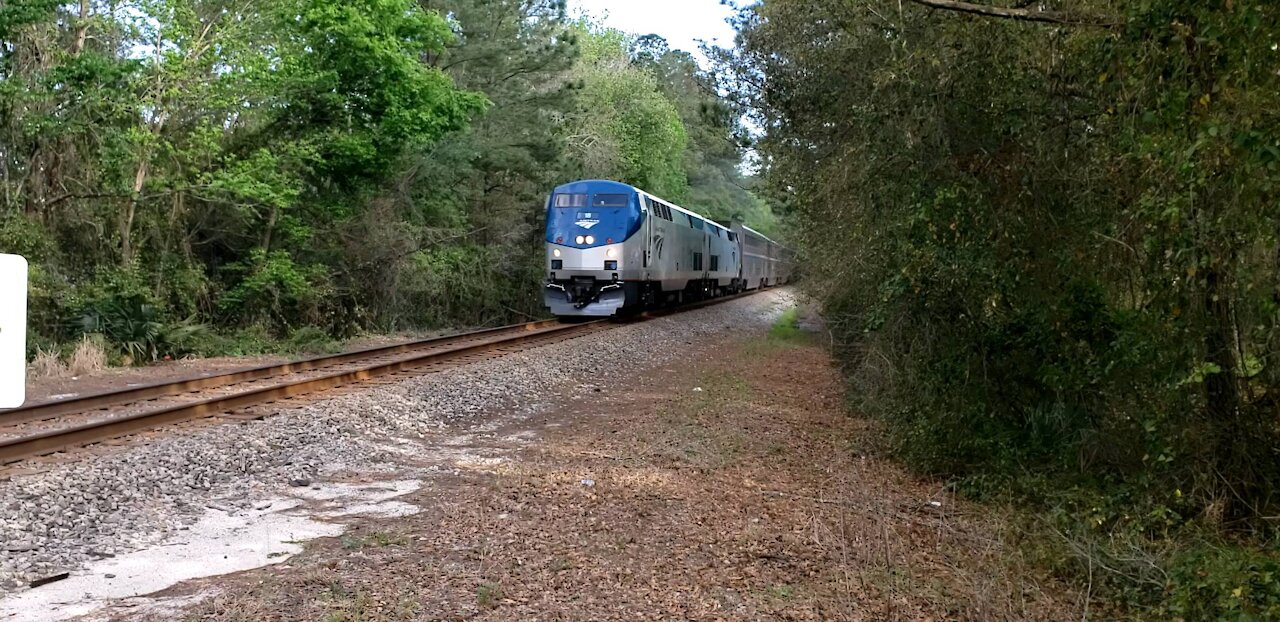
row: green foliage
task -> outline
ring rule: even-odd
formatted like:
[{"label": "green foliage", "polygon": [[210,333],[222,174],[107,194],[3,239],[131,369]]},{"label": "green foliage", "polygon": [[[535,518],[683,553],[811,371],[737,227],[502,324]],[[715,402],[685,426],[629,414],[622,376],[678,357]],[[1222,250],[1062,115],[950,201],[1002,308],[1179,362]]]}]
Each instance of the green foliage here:
[{"label": "green foliage", "polygon": [[41,262],[46,260],[56,251],[56,243],[39,224],[19,214],[0,215],[0,247],[8,253],[22,255],[30,262]]},{"label": "green foliage", "polygon": [[11,37],[21,27],[42,22],[53,17],[56,9],[62,3],[58,0],[24,0],[19,2],[7,3],[0,7],[0,37]]},{"label": "green foliage", "polygon": [[198,352],[210,333],[209,328],[192,318],[176,321],[172,320],[143,279],[145,275],[138,270],[106,271],[92,284],[80,289],[75,297],[67,301],[65,321],[61,333],[67,343],[72,343],[81,335],[102,335],[117,349],[120,357],[128,364],[150,363],[164,357],[175,358]]},{"label": "green foliage", "polygon": [[1163,595],[1164,601],[1151,615],[1152,619],[1219,620],[1248,621],[1280,618],[1280,557],[1274,552],[1257,552],[1241,549],[1231,545],[1219,546],[1204,544],[1177,555],[1170,563],[1169,592]]},{"label": "green foliage", "polygon": [[745,179],[739,168],[743,160],[743,147],[748,141],[737,107],[716,95],[717,89],[714,78],[699,68],[691,53],[670,49],[665,39],[649,34],[630,43],[632,63],[656,76],[659,88],[675,106],[688,133],[688,147],[683,155],[690,188],[685,204],[712,218],[724,222],[739,220],[768,235],[777,235],[777,222],[769,206],[752,191],[753,180]]},{"label": "green foliage", "polygon": [[[897,453],[922,470],[952,477],[968,492],[994,491],[1027,507],[1064,507],[1061,530],[1101,541],[1126,542],[1150,558],[1159,585],[1126,571],[1111,577],[1112,595],[1135,594],[1135,604],[1174,603],[1167,613],[1191,619],[1261,619],[1274,615],[1266,581],[1277,506],[1280,388],[1274,354],[1280,339],[1280,240],[1279,77],[1274,70],[1273,34],[1280,25],[1280,7],[1273,2],[1168,0],[1063,3],[1062,10],[1106,16],[1119,27],[1048,27],[889,2],[765,0],[740,12],[741,50],[718,53],[730,88],[766,132],[757,144],[766,175],[764,193],[793,213],[810,272],[809,289],[822,302],[860,410],[883,419]],[[1231,532],[1220,553],[1195,558],[1166,554],[1204,529]]]},{"label": "green foliage", "polygon": [[769,334],[770,339],[782,341],[792,340],[801,334],[798,324],[798,310],[794,309],[789,309],[780,316],[770,329]]},{"label": "green foliage", "polygon": [[[315,330],[339,339],[367,329],[494,324],[540,315],[544,203],[549,188],[586,176],[622,179],[675,198],[701,198],[727,216],[734,202],[752,203],[751,212],[766,218],[769,210],[755,197],[722,193],[727,177],[706,170],[736,171],[735,125],[725,103],[706,93],[707,78],[687,57],[659,66],[631,62],[628,37],[568,18],[563,0],[272,0],[239,4],[215,0],[130,0],[120,4],[47,2],[42,0],[0,5],[0,252],[19,252],[32,260],[31,307],[33,343],[50,346],[76,340],[78,330],[103,330],[136,362],[186,353],[257,353],[330,347]],[[221,334],[164,335],[188,320]]]},{"label": "green foliage", "polygon": [[660,91],[654,73],[631,65],[624,34],[610,30],[593,30],[589,24],[580,24],[578,33],[583,49],[582,57],[572,74],[584,85],[579,95],[576,114],[565,129],[570,147],[582,158],[585,176],[614,179],[637,186],[674,201],[682,201],[688,193],[688,183],[683,160],[688,139],[686,130],[674,104]]},{"label": "green foliage", "polygon": [[286,251],[267,252],[255,249],[245,262],[231,265],[226,270],[239,276],[238,283],[219,299],[220,310],[224,317],[233,318],[245,323],[262,323],[281,334],[287,333],[291,327],[322,321],[322,301],[329,296],[325,284],[327,275],[319,265],[309,268],[298,266]]},{"label": "green foliage", "polygon": [[297,0],[280,5],[279,23],[297,26],[296,38],[289,42],[295,46],[280,80],[296,90],[297,105],[280,110],[276,121],[296,128],[317,127],[310,140],[320,155],[321,167],[335,182],[384,177],[407,144],[432,140],[461,127],[469,117],[483,109],[485,102],[479,94],[456,91],[446,74],[420,62],[421,55],[440,52],[453,35],[442,17],[422,10],[413,0],[368,0],[353,2],[326,0]]},{"label": "green foliage", "polygon": [[325,353],[331,353],[341,351],[334,339],[325,331],[317,327],[307,326],[295,330],[284,343],[281,349],[286,352]]}]

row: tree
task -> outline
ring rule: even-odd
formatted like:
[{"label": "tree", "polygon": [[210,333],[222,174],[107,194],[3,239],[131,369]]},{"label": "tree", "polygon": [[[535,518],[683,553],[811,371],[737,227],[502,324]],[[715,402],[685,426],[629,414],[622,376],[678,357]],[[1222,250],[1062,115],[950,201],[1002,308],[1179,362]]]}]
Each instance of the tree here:
[{"label": "tree", "polygon": [[571,75],[582,85],[573,114],[567,117],[562,127],[572,153],[582,164],[584,177],[615,178],[675,201],[684,200],[689,184],[682,164],[688,137],[675,106],[663,94],[654,75],[630,64],[626,37],[618,31],[591,29],[587,24],[578,24],[578,35],[582,45],[582,56]]},{"label": "tree", "polygon": [[740,220],[769,234],[778,226],[770,207],[750,190],[753,181],[746,179],[741,170],[747,136],[741,122],[741,111],[719,93],[715,79],[703,71],[690,53],[671,49],[665,40],[654,34],[636,40],[632,46],[631,56],[635,65],[654,75],[662,92],[675,106],[688,135],[684,166],[690,187],[688,206],[721,221]]},{"label": "tree", "polygon": [[[274,0],[263,4],[217,0],[143,0],[128,4],[83,2],[73,14],[60,5],[28,5],[21,11],[5,7],[1,66],[6,78],[0,97],[5,133],[2,139],[6,223],[35,219],[55,242],[36,273],[61,276],[53,282],[101,290],[84,297],[51,297],[49,315],[77,315],[111,293],[108,284],[152,282],[144,298],[184,316],[198,312],[248,322],[262,314],[215,301],[221,287],[236,288],[239,277],[255,270],[252,257],[284,256],[314,287],[326,287],[334,246],[316,243],[316,234],[350,219],[365,196],[391,176],[406,146],[429,142],[462,127],[485,107],[483,97],[456,89],[445,74],[421,62],[424,55],[441,50],[452,35],[444,19],[407,1],[335,2],[320,0]],[[336,296],[277,327],[320,319],[324,304],[343,306],[343,296]]]}]

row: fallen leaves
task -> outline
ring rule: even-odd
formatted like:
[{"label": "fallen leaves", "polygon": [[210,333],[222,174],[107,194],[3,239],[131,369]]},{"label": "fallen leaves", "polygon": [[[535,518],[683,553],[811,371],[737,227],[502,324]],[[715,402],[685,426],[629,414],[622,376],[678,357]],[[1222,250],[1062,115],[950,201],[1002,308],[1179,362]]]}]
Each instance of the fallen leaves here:
[{"label": "fallen leaves", "polygon": [[540,421],[521,421],[496,436],[536,430],[541,438],[502,463],[442,477],[418,493],[421,515],[366,521],[357,539],[387,545],[344,548],[340,539],[314,546],[295,559],[296,570],[264,569],[251,572],[236,597],[196,607],[193,619],[232,620],[236,611],[273,610],[275,619],[452,620],[708,620],[1061,619],[1065,603],[1009,562],[997,529],[930,482],[914,479],[886,459],[850,452],[850,440],[874,433],[870,426],[842,411],[841,383],[821,349],[803,344],[775,349],[767,357],[743,355],[759,344],[704,347],[680,369],[648,372],[584,405],[567,399],[560,410]]}]

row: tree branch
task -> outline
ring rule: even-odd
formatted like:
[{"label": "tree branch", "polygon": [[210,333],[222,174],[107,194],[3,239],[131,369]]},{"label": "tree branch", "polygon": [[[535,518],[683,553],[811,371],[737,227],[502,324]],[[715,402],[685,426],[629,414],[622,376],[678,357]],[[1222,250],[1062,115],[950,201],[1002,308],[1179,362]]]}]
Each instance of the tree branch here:
[{"label": "tree branch", "polygon": [[1069,25],[1082,25],[1104,27],[1114,27],[1120,25],[1120,21],[1113,17],[1101,17],[1049,11],[1044,11],[1026,8],[1012,8],[998,7],[953,0],[909,0],[915,3],[927,7],[982,16],[1023,21]]}]

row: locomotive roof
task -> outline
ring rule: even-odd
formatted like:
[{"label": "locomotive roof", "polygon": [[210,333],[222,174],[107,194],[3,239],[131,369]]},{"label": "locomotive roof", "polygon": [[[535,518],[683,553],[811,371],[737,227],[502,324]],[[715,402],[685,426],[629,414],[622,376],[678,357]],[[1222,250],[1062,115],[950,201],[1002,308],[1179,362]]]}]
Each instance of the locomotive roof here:
[{"label": "locomotive roof", "polygon": [[670,201],[636,187],[620,182],[608,180],[580,180],[558,186],[553,192],[558,193],[577,193],[604,190],[637,192],[651,197],[662,202],[670,207],[675,211],[695,217],[710,225],[728,232],[730,229],[701,214],[680,206]]},{"label": "locomotive roof", "polygon": [[[732,231],[732,229],[705,216],[631,185],[615,181],[594,179],[592,180],[581,180],[564,184],[555,188],[554,192],[559,193],[580,192],[590,192],[600,190],[625,191],[637,192],[661,201],[675,211],[701,219],[705,223],[725,231]],[[746,231],[772,244],[782,247],[780,244],[744,224],[739,225]]]},{"label": "locomotive roof", "polygon": [[556,187],[554,193],[589,192],[597,190],[628,191],[634,191],[639,190],[632,186],[619,182],[608,180],[579,180]]}]

